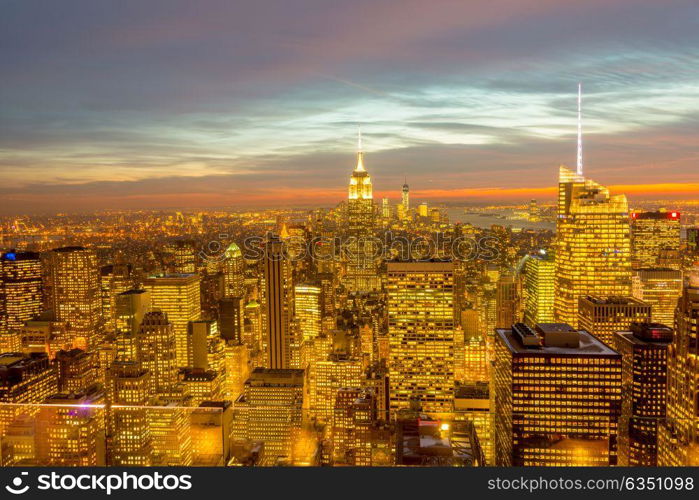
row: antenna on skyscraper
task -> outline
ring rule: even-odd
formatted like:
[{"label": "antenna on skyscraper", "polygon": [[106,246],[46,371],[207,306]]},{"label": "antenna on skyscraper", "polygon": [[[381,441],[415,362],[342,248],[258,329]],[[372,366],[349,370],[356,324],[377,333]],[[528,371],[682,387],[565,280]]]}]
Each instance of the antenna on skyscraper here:
[{"label": "antenna on skyscraper", "polygon": [[361,125],[358,125],[358,153],[364,152],[362,150],[362,140],[361,129]]},{"label": "antenna on skyscraper", "polygon": [[582,177],[583,173],[582,143],[582,134],[581,111],[581,82],[578,85],[578,107],[577,134],[577,175]]}]

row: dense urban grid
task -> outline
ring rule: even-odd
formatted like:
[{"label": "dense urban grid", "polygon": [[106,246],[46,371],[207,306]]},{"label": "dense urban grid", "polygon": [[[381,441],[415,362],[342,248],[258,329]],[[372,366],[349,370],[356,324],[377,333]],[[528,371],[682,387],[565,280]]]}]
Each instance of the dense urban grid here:
[{"label": "dense urban grid", "polygon": [[625,195],[613,192],[583,175],[580,156],[577,171],[560,166],[557,203],[480,207],[411,204],[409,184],[396,191],[399,202],[386,198],[376,204],[360,144],[346,199],[332,209],[237,211],[106,211],[89,215],[26,216],[2,220],[0,272],[0,459],[4,466],[191,466],[464,466],[593,465],[612,466],[699,465],[699,210],[695,202],[629,204]]}]

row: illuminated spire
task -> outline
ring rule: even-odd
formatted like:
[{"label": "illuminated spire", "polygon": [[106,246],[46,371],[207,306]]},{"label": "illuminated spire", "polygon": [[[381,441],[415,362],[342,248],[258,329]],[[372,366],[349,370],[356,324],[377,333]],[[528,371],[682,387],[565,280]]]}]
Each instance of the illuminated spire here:
[{"label": "illuminated spire", "polygon": [[363,150],[362,146],[361,125],[358,128],[358,137],[357,160],[357,165],[355,171],[361,172],[365,171],[363,163]]},{"label": "illuminated spire", "polygon": [[280,238],[283,239],[287,239],[289,238],[289,234],[286,223],[285,221],[282,225],[282,227],[280,233]]},{"label": "illuminated spire", "polygon": [[578,85],[578,106],[577,135],[577,175],[582,176],[583,174],[582,142],[582,134],[581,111],[581,82]]}]

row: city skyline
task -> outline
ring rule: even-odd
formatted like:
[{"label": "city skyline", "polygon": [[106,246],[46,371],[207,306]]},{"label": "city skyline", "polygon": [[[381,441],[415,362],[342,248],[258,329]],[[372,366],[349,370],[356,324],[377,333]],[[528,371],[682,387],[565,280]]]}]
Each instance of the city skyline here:
[{"label": "city skyline", "polygon": [[[569,469],[548,490],[693,491],[699,459],[699,176],[696,136],[699,131],[699,5],[688,1],[605,0],[377,1],[340,4],[318,0],[192,3],[178,0],[36,3],[8,2],[0,36],[0,165],[4,181],[0,186],[0,467],[406,467],[429,468],[494,468],[487,489],[525,484],[524,472],[511,481],[497,472],[514,467],[661,467],[606,473],[584,483]],[[5,487],[11,494],[23,491],[24,470]]]},{"label": "city skyline", "polygon": [[[0,437],[2,466],[70,465],[145,466],[540,466],[695,465],[696,334],[699,303],[699,252],[695,212],[687,214],[684,233],[679,210],[629,211],[626,196],[561,166],[558,205],[552,210],[533,201],[516,217],[555,223],[555,230],[495,224],[486,227],[452,222],[448,210],[422,203],[410,209],[408,185],[398,206],[374,201],[370,171],[359,139],[356,166],[347,182],[347,201],[334,208],[301,211],[294,220],[286,210],[263,212],[154,213],[45,218],[41,228],[13,226],[3,240],[8,250],[0,253]],[[237,235],[210,254],[212,233],[222,239],[224,227]]]},{"label": "city skyline", "polygon": [[[217,4],[195,13],[185,3],[169,2],[160,9],[134,4],[91,9],[81,2],[68,2],[59,8],[65,23],[49,24],[58,7],[23,2],[6,8],[1,64],[3,71],[0,167],[6,179],[0,193],[3,214],[45,213],[59,204],[67,212],[107,209],[247,207],[333,205],[344,197],[344,184],[336,182],[352,170],[355,126],[362,124],[377,197],[397,198],[406,177],[414,200],[481,203],[555,199],[555,175],[560,164],[575,166],[576,86],[582,81],[585,171],[615,192],[623,192],[636,199],[688,199],[699,190],[695,148],[698,70],[693,3],[605,2],[570,3],[501,1],[489,7],[456,3],[432,10],[412,1],[397,10],[390,1],[337,7],[307,1],[294,7],[272,2],[270,8]],[[30,19],[35,30],[24,29]]]}]

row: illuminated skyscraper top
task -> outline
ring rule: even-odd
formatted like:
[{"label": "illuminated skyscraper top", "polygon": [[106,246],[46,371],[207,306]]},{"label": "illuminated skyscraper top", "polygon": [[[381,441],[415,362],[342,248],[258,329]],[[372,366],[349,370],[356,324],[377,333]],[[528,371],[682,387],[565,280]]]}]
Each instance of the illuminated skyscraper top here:
[{"label": "illuminated skyscraper top", "polygon": [[373,199],[371,179],[368,173],[365,169],[363,161],[363,154],[361,134],[361,128],[358,133],[358,140],[357,163],[350,179],[349,190],[349,199],[352,200],[360,199],[369,200]]},{"label": "illuminated skyscraper top", "polygon": [[352,247],[349,253],[346,265],[345,286],[352,292],[367,292],[376,289],[380,286],[374,257],[375,253],[374,243],[370,239],[374,226],[374,211],[371,179],[364,167],[361,131],[359,131],[358,140],[357,164],[350,178],[347,209],[347,232],[352,238],[350,243]]},{"label": "illuminated skyscraper top", "polygon": [[407,183],[407,179],[406,179],[402,187],[402,203],[405,214],[409,211],[409,187]]}]

